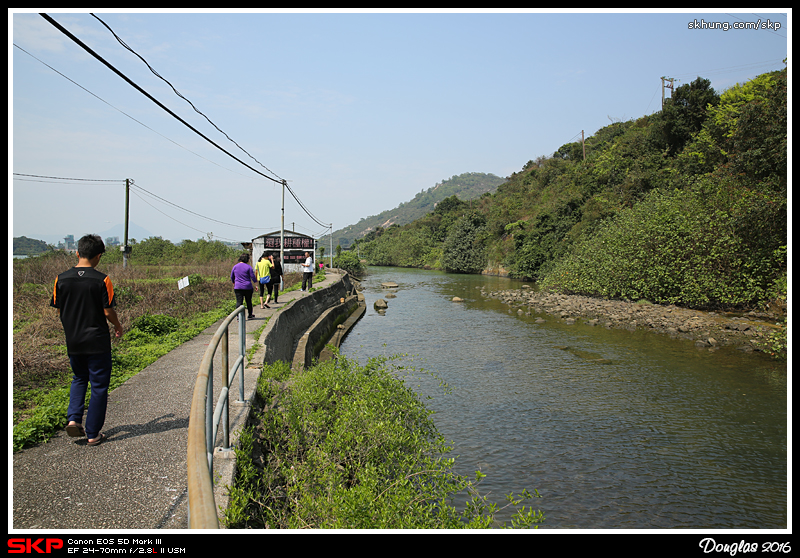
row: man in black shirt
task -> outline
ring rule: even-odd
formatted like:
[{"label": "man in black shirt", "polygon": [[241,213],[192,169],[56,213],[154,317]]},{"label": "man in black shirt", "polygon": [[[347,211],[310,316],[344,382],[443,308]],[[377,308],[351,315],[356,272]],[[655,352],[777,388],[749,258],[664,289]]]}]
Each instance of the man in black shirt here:
[{"label": "man in black shirt", "polygon": [[[117,338],[121,337],[123,330],[116,313],[113,286],[108,276],[95,269],[105,249],[102,239],[96,235],[86,235],[78,241],[78,262],[76,266],[57,276],[50,305],[57,308],[64,328],[69,358],[73,373],[66,431],[71,437],[87,437],[88,445],[97,445],[106,438],[101,432],[105,419],[111,372],[111,344],[107,321],[113,324]],[[91,383],[91,394],[85,429],[82,425],[87,385]]]}]

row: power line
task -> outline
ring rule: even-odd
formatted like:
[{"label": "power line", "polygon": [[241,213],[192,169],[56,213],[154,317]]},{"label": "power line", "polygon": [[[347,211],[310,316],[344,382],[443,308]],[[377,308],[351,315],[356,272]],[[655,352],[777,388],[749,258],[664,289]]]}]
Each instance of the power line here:
[{"label": "power line", "polygon": [[280,183],[287,188],[305,213],[321,226],[329,227],[329,224],[323,223],[309,211],[294,192],[288,186],[287,182],[283,179],[279,180],[264,174],[246,163],[223,148],[189,124],[143,89],[93,50],[52,18],[46,14],[40,13],[43,18],[103,64],[165,111],[201,137],[229,156],[256,173],[274,182]]},{"label": "power line", "polygon": [[262,230],[264,227],[253,227],[233,224],[222,221],[202,215],[165,199],[143,188],[137,184],[131,182],[131,186],[135,189],[143,193],[159,200],[162,202],[172,206],[185,212],[210,221],[227,226],[232,227],[253,230]]},{"label": "power line", "polygon": [[58,177],[38,175],[27,174],[19,173],[13,173],[14,176],[19,176],[23,177],[36,178],[49,179],[61,181],[84,182],[120,182],[124,183],[126,181],[123,179],[99,179],[77,178]]},{"label": "power line", "polygon": [[225,132],[221,129],[203,113],[188,99],[183,95],[166,79],[157,72],[148,62],[121,39],[108,24],[92,13],[90,15],[99,21],[102,25],[106,27],[122,46],[140,59],[154,75],[169,85],[176,95],[187,102],[195,111],[202,116],[223,135],[263,168],[278,178],[281,179],[276,173],[265,166],[243,148]]},{"label": "power line", "polygon": [[234,173],[249,179],[253,179],[253,177],[246,176],[219,164],[189,149],[166,136],[118,108],[108,102],[55,68],[38,58],[21,47],[14,43],[14,47],[20,50],[72,83],[85,91],[97,99],[145,128],[158,135],[177,146],[210,163],[223,169]]},{"label": "power line", "polygon": [[198,135],[229,156],[258,174],[274,182],[280,183],[280,180],[268,176],[254,168],[226,150],[192,126],[143,89],[84,43],[46,14],[40,14],[43,18],[94,57],[161,108]]},{"label": "power line", "polygon": [[330,226],[330,224],[321,222],[319,219],[312,214],[310,212],[303,204],[297,196],[284,180],[284,185],[306,214],[314,220],[317,224],[321,226],[326,227]]}]

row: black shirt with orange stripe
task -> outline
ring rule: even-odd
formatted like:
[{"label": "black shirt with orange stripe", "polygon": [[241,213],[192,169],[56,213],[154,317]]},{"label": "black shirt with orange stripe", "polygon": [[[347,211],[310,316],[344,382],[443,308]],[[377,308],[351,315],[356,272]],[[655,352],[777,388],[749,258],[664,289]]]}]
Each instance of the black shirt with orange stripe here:
[{"label": "black shirt with orange stripe", "polygon": [[58,275],[54,284],[53,293],[50,305],[60,310],[60,316],[65,332],[68,353],[72,355],[85,354],[98,354],[110,352],[111,344],[109,328],[104,309],[115,307],[114,289],[109,277],[91,267],[74,267]]}]

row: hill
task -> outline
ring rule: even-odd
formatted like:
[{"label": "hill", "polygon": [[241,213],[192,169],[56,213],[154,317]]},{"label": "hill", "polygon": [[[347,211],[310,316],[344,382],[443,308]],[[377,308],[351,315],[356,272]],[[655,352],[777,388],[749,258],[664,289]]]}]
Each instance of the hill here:
[{"label": "hill", "polygon": [[13,237],[13,255],[17,256],[21,256],[28,255],[26,256],[36,255],[45,252],[49,249],[47,243],[41,240],[32,239],[22,236],[22,237]]},{"label": "hill", "polygon": [[[379,214],[361,219],[358,223],[333,232],[334,246],[339,245],[347,249],[356,240],[375,230],[388,228],[392,225],[404,225],[412,222],[433,210],[436,204],[444,199],[454,195],[464,201],[475,199],[486,193],[494,192],[506,179],[490,174],[472,172],[459,175],[446,179],[430,188],[419,193],[412,199],[390,210],[386,210]],[[329,240],[326,235],[319,240],[320,246],[329,246]]]},{"label": "hill", "polygon": [[787,71],[765,74],[718,94],[703,77],[676,89],[660,112],[634,120],[611,124],[587,138],[585,159],[581,142],[562,145],[552,155],[527,162],[491,195],[484,196],[472,206],[453,200],[411,223],[365,237],[359,244],[360,253],[370,264],[437,268],[460,273],[497,273],[537,281],[542,289],[563,293],[655,302],[702,308],[756,308],[787,299]]}]

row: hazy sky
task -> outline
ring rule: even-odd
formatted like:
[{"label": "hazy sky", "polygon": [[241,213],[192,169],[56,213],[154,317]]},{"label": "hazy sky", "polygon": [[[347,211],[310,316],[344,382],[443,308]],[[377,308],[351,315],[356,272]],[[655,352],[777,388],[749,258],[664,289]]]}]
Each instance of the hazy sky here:
[{"label": "hazy sky", "polygon": [[[434,13],[94,12],[131,48],[245,151],[229,141],[87,12],[48,14],[115,68],[214,142],[258,171],[286,181],[313,218],[286,192],[286,226],[319,237],[330,223],[335,230],[394,207],[453,175],[474,171],[508,176],[536,157],[550,155],[562,145],[593,133],[613,121],[634,119],[661,109],[661,76],[676,78],[676,86],[707,77],[718,92],[765,72],[783,68],[791,35],[791,14],[762,12],[755,8],[714,13],[643,12],[539,13]],[[124,178],[131,178],[130,221],[152,234],[175,241],[207,237],[240,242],[280,228],[281,187],[223,153],[147,98],[38,14],[9,9],[9,20],[9,182],[13,235],[45,239],[105,231],[124,222]],[[694,21],[731,26],[761,21],[762,29],[690,29]],[[84,179],[73,183],[18,175]]]}]

